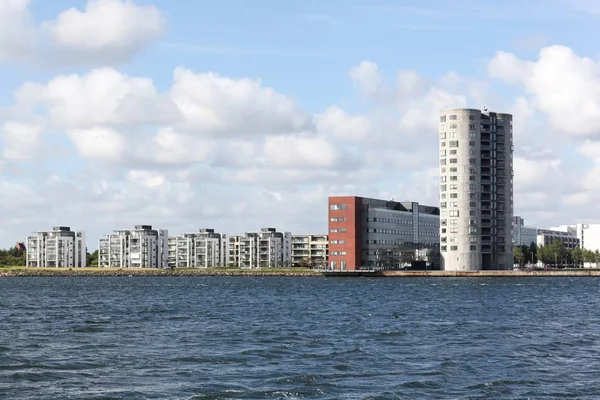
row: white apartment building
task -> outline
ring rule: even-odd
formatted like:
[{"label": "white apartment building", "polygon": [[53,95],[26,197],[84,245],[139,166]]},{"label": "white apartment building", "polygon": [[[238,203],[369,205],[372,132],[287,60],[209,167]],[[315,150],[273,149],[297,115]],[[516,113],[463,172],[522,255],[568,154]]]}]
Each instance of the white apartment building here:
[{"label": "white apartment building", "polygon": [[258,232],[246,233],[242,236],[230,236],[229,241],[229,264],[241,268],[258,268],[291,267],[291,232],[277,232],[275,228],[263,228]]},{"label": "white apartment building", "polygon": [[292,266],[300,266],[304,265],[315,266],[326,266],[328,259],[328,252],[329,246],[328,235],[292,235],[291,242],[291,260]]},{"label": "white apartment building", "polygon": [[71,268],[82,267],[86,267],[86,258],[87,252],[86,247],[85,232],[81,231],[72,231],[70,227],[58,226],[49,231],[41,231],[35,232],[28,236],[26,240],[26,265],[29,267],[67,267]]},{"label": "white apartment building", "polygon": [[511,115],[473,109],[455,109],[441,112],[439,127],[440,149],[440,248],[442,259],[442,268],[446,270],[459,271],[510,269],[513,264],[512,240],[511,235],[513,208],[513,132]]},{"label": "white apartment building", "polygon": [[533,243],[537,243],[537,228],[530,226],[525,226],[524,219],[519,216],[514,216],[512,226],[512,241],[513,247],[524,246],[522,245],[529,246]]},{"label": "white apartment building", "polygon": [[562,225],[549,228],[552,230],[571,233],[572,235],[576,236],[580,243],[581,248],[594,251],[600,250],[600,224],[577,224],[573,225]]},{"label": "white apartment building", "polygon": [[226,266],[229,264],[228,259],[229,255],[228,250],[229,241],[225,234],[215,233],[214,229],[200,229],[199,232],[190,233],[186,233],[179,236],[171,236],[168,240],[168,264],[170,268],[204,268]]},{"label": "white apartment building", "polygon": [[152,229],[152,225],[137,225],[132,229],[115,230],[114,232],[99,240],[99,256],[98,263],[100,267],[109,267],[126,268],[130,267],[145,268],[166,268],[168,265],[168,230],[164,229],[158,230]]}]

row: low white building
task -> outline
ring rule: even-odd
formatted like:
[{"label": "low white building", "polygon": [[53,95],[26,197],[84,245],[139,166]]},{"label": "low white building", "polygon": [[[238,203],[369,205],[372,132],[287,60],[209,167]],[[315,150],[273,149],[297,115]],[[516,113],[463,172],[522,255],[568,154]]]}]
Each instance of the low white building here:
[{"label": "low white building", "polygon": [[168,265],[172,268],[204,268],[224,266],[228,266],[228,247],[229,243],[226,234],[215,233],[214,229],[202,229],[198,232],[192,233],[186,233],[179,236],[171,236],[168,240]]},{"label": "low white building", "polygon": [[291,232],[277,232],[275,228],[262,228],[260,232],[244,233],[244,236],[231,236],[229,239],[229,265],[235,266],[241,268],[258,268],[291,267]]},{"label": "low white building", "polygon": [[85,232],[81,231],[72,231],[70,227],[58,226],[49,231],[41,231],[35,232],[28,236],[26,240],[26,265],[30,267],[86,267],[86,247]]},{"label": "low white building", "polygon": [[291,254],[291,260],[292,266],[301,266],[305,264],[312,266],[327,266],[329,251],[329,246],[328,235],[292,235],[291,241],[292,245]]},{"label": "low white building", "polygon": [[573,225],[562,225],[550,228],[554,230],[559,231],[567,232],[577,237],[580,242],[581,248],[594,251],[600,250],[600,224],[577,224]]},{"label": "low white building", "polygon": [[112,267],[125,268],[129,267],[160,268],[166,268],[168,265],[168,230],[164,229],[158,230],[152,229],[152,225],[137,225],[132,229],[115,230],[113,234],[110,234],[99,240],[99,255],[98,263],[100,267]]}]

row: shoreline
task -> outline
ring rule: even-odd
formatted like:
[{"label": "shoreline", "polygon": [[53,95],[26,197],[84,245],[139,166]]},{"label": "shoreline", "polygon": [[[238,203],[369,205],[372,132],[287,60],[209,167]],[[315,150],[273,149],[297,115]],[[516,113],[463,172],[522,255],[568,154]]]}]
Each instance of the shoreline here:
[{"label": "shoreline", "polygon": [[341,278],[352,277],[408,278],[424,277],[449,278],[489,278],[554,277],[600,277],[600,270],[592,269],[560,270],[514,271],[411,271],[351,271],[339,272],[303,269],[252,269],[248,270],[231,268],[199,269],[177,269],[171,270],[142,268],[46,268],[7,267],[0,269],[0,277],[152,277],[229,277],[233,276],[258,277],[337,277]]}]

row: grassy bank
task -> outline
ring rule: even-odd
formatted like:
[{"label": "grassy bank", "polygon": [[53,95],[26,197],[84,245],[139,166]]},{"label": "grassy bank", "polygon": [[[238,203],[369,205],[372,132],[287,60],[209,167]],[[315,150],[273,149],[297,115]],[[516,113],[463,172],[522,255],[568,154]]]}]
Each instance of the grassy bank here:
[{"label": "grassy bank", "polygon": [[157,269],[151,268],[30,268],[18,267],[4,267],[0,268],[0,276],[7,277],[40,277],[61,276],[65,277],[76,276],[145,276],[158,277],[162,276],[166,277],[189,276],[320,276],[321,272],[300,268],[288,268],[256,269],[250,270],[234,268],[209,268],[205,269],[187,268],[180,268],[172,270]]}]

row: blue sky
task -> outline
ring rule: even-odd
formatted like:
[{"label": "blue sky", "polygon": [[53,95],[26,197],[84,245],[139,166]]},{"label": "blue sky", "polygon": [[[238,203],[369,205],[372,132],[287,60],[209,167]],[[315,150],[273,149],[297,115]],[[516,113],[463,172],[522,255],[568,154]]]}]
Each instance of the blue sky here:
[{"label": "blue sky", "polygon": [[[272,226],[300,233],[326,231],[326,197],[331,194],[353,194],[437,203],[435,118],[439,108],[459,106],[484,107],[514,113],[519,131],[515,132],[515,212],[536,225],[598,221],[595,150],[600,117],[600,66],[596,42],[600,24],[600,6],[593,1],[465,1],[455,4],[445,1],[378,1],[340,0],[291,2],[270,0],[244,1],[91,0],[83,1],[0,0],[0,165],[0,207],[0,247],[7,247],[31,231],[61,224],[88,231],[90,248],[95,248],[98,237],[117,228],[147,222],[176,233],[208,227],[231,234]],[[563,111],[572,117],[557,118]]]}]

